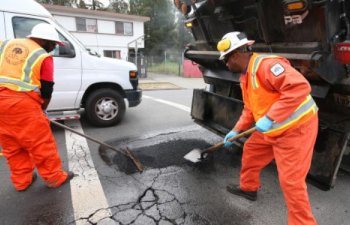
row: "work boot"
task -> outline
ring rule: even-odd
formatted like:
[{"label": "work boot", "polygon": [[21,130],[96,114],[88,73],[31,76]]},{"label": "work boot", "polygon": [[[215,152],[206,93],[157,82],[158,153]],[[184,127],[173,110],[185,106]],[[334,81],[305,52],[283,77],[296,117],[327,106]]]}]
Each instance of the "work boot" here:
[{"label": "work boot", "polygon": [[27,190],[36,180],[37,178],[37,174],[34,172],[33,171],[32,178],[32,182],[25,188],[20,190],[16,190],[19,192],[23,192]]},{"label": "work boot", "polygon": [[70,171],[66,171],[67,175],[66,179],[58,186],[53,186],[49,184],[47,184],[47,187],[50,188],[58,188],[67,183],[72,179],[74,179],[72,178],[76,175],[74,173]]},{"label": "work boot", "polygon": [[62,185],[68,182],[72,179],[74,178],[75,174],[73,172],[69,171],[67,171],[67,177],[65,181],[60,185]]},{"label": "work boot", "polygon": [[229,184],[226,188],[228,192],[232,193],[232,194],[240,196],[245,198],[251,201],[256,201],[257,199],[257,191],[245,191],[240,188],[239,185]]},{"label": "work boot", "polygon": [[66,179],[60,184],[61,185],[56,186],[56,183],[52,183],[54,184],[53,186],[51,182],[51,184],[47,182],[46,184],[48,188],[58,188],[67,183],[72,179],[74,179],[72,178],[76,175],[71,171],[66,171],[67,175]]}]

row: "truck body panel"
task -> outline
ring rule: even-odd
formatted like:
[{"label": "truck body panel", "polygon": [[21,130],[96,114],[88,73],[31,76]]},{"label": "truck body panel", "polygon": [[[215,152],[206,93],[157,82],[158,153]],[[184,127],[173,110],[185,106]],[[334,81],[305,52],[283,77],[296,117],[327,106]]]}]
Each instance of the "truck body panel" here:
[{"label": "truck body panel", "polygon": [[[334,186],[336,175],[341,165],[342,159],[348,157],[349,150],[347,146],[350,129],[350,36],[350,1],[287,0],[198,0],[196,1],[184,1],[185,7],[181,7],[185,16],[185,25],[190,28],[195,40],[194,44],[188,45],[185,51],[185,57],[199,64],[205,81],[210,86],[209,90],[194,90],[191,115],[195,121],[205,127],[222,135],[226,134],[234,125],[240,116],[243,105],[239,81],[240,74],[230,72],[222,61],[218,60],[219,56],[216,46],[219,40],[228,32],[239,31],[246,33],[248,39],[257,41],[252,47],[252,51],[265,54],[272,54],[286,57],[296,69],[302,73],[310,83],[312,90],[312,94],[319,108],[320,127],[311,168],[308,177],[325,190]],[[299,3],[300,8],[291,10],[290,4]]]}]

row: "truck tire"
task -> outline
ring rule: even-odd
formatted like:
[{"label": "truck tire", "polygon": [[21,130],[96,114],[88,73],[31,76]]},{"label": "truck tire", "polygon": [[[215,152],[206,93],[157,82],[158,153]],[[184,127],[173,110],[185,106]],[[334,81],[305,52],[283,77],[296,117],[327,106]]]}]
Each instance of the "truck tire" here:
[{"label": "truck tire", "polygon": [[93,125],[101,127],[113,126],[120,122],[123,117],[125,113],[125,103],[123,98],[117,91],[110,89],[100,89],[95,91],[89,95],[86,101],[85,110],[85,114],[88,122]]}]

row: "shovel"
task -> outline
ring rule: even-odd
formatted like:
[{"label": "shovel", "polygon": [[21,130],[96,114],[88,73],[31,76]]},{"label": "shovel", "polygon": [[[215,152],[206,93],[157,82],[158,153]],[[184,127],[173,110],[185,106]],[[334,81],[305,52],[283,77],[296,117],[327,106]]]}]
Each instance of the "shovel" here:
[{"label": "shovel", "polygon": [[110,149],[114,151],[122,154],[125,156],[126,156],[131,159],[134,165],[136,166],[140,173],[143,172],[144,168],[143,164],[141,163],[139,159],[135,157],[133,153],[128,149],[125,150],[117,149],[112,146],[98,140],[90,136],[80,133],[69,127],[55,121],[51,120],[50,121],[51,123],[57,126],[66,130],[68,130],[76,134],[86,138],[92,141]]},{"label": "shovel", "polygon": [[[222,141],[208,148],[203,150],[201,149],[194,149],[192,150],[184,156],[185,159],[190,161],[194,163],[200,162],[207,157],[209,153],[213,152],[223,147],[224,146],[224,142]],[[246,136],[256,131],[256,126],[245,131],[240,133],[233,137],[227,140],[231,142]]]}]

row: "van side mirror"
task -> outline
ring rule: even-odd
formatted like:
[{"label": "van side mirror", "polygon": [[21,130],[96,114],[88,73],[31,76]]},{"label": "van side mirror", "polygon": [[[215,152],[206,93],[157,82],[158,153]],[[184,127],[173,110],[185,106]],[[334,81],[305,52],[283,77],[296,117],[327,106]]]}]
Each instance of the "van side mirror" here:
[{"label": "van side mirror", "polygon": [[64,41],[64,45],[63,46],[59,46],[59,57],[66,57],[71,58],[75,57],[75,51],[73,45],[69,42]]}]

